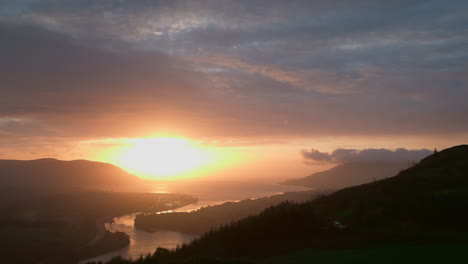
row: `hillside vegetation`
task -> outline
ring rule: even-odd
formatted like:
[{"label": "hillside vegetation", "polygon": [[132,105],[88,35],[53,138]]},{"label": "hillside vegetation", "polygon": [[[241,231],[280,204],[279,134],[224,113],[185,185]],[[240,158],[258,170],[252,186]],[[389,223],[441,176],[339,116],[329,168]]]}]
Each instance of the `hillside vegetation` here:
[{"label": "hillside vegetation", "polygon": [[[239,259],[246,259],[256,261],[282,255],[287,259],[293,257],[292,253],[302,250],[318,253],[304,255],[311,256],[330,251],[343,252],[353,250],[370,258],[381,249],[406,245],[410,248],[429,248],[431,252],[420,251],[421,257],[427,255],[434,256],[434,249],[440,249],[452,244],[461,249],[451,258],[460,261],[468,261],[468,257],[464,249],[467,249],[468,215],[468,146],[462,145],[445,150],[430,156],[394,177],[342,190],[305,203],[285,203],[266,209],[260,215],[250,217],[207,233],[198,239],[173,251],[159,249],[152,255],[138,261],[131,262],[117,259],[110,263],[235,263]],[[400,263],[412,263],[410,258]]]},{"label": "hillside vegetation", "polygon": [[228,202],[218,205],[204,207],[195,211],[189,212],[176,212],[165,214],[138,214],[135,219],[135,227],[146,231],[169,230],[195,234],[202,234],[210,230],[239,220],[246,217],[260,213],[263,210],[271,206],[276,205],[284,201],[304,202],[312,199],[319,194],[315,191],[305,191],[303,192],[293,192],[255,199],[248,199],[237,202]]}]

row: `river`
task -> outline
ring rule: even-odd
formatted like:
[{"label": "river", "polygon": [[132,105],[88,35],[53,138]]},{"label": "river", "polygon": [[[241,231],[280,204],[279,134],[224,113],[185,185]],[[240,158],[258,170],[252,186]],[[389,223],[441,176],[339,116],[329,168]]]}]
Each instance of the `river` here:
[{"label": "river", "polygon": [[[198,198],[198,202],[178,208],[172,211],[181,212],[192,211],[208,205],[214,205],[230,201],[237,201],[250,198],[257,198],[293,191],[304,191],[310,189],[302,187],[279,185],[276,180],[252,180],[248,181],[213,181],[173,182],[155,185],[154,192],[159,193],[181,193],[194,195]],[[134,228],[134,219],[137,213],[134,213],[114,218],[114,222],[105,224],[105,228],[112,232],[120,231],[126,233],[130,238],[130,245],[120,250],[81,261],[80,264],[86,263],[90,261],[108,261],[113,257],[120,256],[124,258],[134,258],[151,253],[158,247],[162,247],[172,249],[181,244],[190,242],[195,236],[178,232],[169,231],[147,232]]]}]

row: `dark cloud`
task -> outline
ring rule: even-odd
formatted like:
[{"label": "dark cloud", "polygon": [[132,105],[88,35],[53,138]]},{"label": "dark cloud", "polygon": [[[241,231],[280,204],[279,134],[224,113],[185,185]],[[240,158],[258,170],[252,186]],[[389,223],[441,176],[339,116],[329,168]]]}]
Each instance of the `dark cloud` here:
[{"label": "dark cloud", "polygon": [[416,150],[408,150],[404,148],[399,148],[395,150],[385,149],[371,149],[373,148],[359,150],[355,149],[345,149],[339,148],[329,153],[323,153],[314,149],[302,151],[302,155],[305,160],[309,162],[315,162],[322,163],[320,162],[341,163],[369,161],[401,162],[418,161],[432,153],[431,151],[426,149]]},{"label": "dark cloud", "polygon": [[[114,51],[90,47],[65,35],[36,27],[14,24],[0,24],[0,58],[0,82],[2,86],[2,95],[0,99],[0,116],[7,120],[27,120],[31,123],[49,126],[67,136],[87,130],[92,134],[99,131],[101,135],[111,134],[120,126],[122,131],[131,130],[131,126],[123,129],[121,124],[134,121],[134,124],[151,121],[156,122],[168,113],[176,111],[180,105],[181,111],[189,109],[196,114],[200,99],[203,95],[201,88],[204,78],[177,59],[157,52],[147,52],[129,49],[125,51]],[[9,124],[9,131],[11,132],[23,126]],[[39,133],[37,129],[31,129],[31,133]]]},{"label": "dark cloud", "polygon": [[311,160],[315,162],[332,162],[332,156],[327,153],[323,153],[318,151],[319,150],[311,149],[309,150],[302,150],[302,156],[307,160]]},{"label": "dark cloud", "polygon": [[[336,1],[84,1],[76,0],[0,1],[0,118],[28,120],[33,127],[41,127],[41,136],[141,136],[161,130],[219,136],[286,135],[310,136],[319,135],[441,135],[467,132],[468,62],[468,5],[466,1]],[[21,129],[23,136],[28,134],[22,125],[9,125],[8,136]]]}]

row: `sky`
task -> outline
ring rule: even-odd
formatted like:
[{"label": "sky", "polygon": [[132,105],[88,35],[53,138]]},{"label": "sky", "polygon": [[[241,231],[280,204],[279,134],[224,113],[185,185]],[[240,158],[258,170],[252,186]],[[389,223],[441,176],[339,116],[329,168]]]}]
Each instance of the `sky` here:
[{"label": "sky", "polygon": [[[246,175],[264,177],[296,177],[336,163],[333,154],[338,149],[360,151],[374,149],[395,152],[400,148],[407,150],[439,149],[468,142],[468,2],[455,0],[331,1],[296,1],[254,0],[218,1],[42,0],[0,0],[0,159],[30,159],[48,157],[63,159],[89,159],[117,163],[110,153],[128,145],[133,139],[165,136],[186,138],[223,156],[226,170],[210,172],[227,176]],[[329,160],[311,164],[308,154],[315,152],[330,155]]]}]

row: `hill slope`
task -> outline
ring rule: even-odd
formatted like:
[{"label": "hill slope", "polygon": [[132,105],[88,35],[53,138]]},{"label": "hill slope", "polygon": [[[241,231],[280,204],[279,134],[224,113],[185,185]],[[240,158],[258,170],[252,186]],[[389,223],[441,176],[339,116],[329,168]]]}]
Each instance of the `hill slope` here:
[{"label": "hill slope", "polygon": [[371,182],[377,180],[382,179],[396,175],[400,171],[408,167],[408,163],[404,162],[381,162],[373,161],[371,162],[356,162],[341,164],[326,171],[315,173],[309,176],[303,178],[286,180],[281,184],[289,185],[302,186],[323,189],[339,189],[352,186]]},{"label": "hill slope", "polygon": [[30,194],[64,192],[73,192],[87,190],[119,190],[123,189],[127,190],[131,190],[145,182],[145,181],[113,165],[105,163],[82,160],[68,161],[62,161],[54,159],[39,159],[37,160],[24,161],[18,160],[0,160],[0,190],[4,195],[19,194]]},{"label": "hill slope", "polygon": [[284,203],[267,209],[257,216],[253,216],[232,224],[207,233],[197,240],[172,252],[160,249],[154,255],[149,257],[145,263],[196,263],[190,260],[204,258],[245,258],[270,257],[310,248],[317,250],[325,249],[364,248],[368,247],[377,248],[392,245],[428,245],[452,244],[467,245],[468,213],[464,208],[468,208],[468,145],[463,145],[448,149],[428,157],[413,167],[401,172],[397,176],[371,183],[345,189],[309,202],[300,204]]},{"label": "hill slope", "polygon": [[397,176],[372,183],[344,189],[333,194],[314,201],[315,206],[323,212],[340,218],[350,224],[358,224],[365,225],[383,223],[391,221],[408,224],[416,221],[425,225],[432,223],[437,226],[442,226],[446,224],[452,227],[459,224],[450,217],[467,216],[459,209],[468,204],[468,145],[453,147],[427,157],[414,166],[401,172]]},{"label": "hill slope", "polygon": [[305,191],[303,192],[292,192],[255,199],[248,199],[237,202],[227,202],[218,205],[203,207],[195,211],[189,212],[175,212],[167,214],[138,214],[135,219],[134,226],[139,229],[147,231],[168,230],[200,235],[210,230],[247,217],[251,215],[255,215],[267,208],[285,201],[305,202],[319,195],[316,191]]}]

